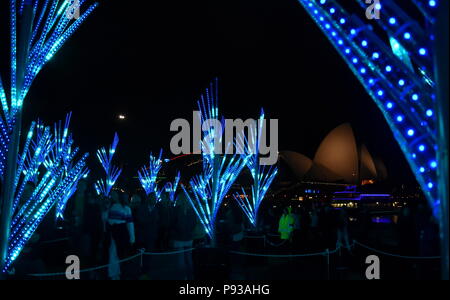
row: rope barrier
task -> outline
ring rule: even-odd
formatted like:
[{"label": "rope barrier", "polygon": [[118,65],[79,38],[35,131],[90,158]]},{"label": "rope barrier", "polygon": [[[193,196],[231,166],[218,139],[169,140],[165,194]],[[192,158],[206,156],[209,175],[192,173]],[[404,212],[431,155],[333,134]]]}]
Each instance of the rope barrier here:
[{"label": "rope barrier", "polygon": [[279,235],[267,234],[265,235],[264,236],[264,242],[268,244],[273,247],[277,248],[282,246],[288,242],[288,240],[284,240],[277,244],[274,243],[269,240],[269,237],[273,237],[280,238],[280,236]]},{"label": "rope barrier", "polygon": [[[327,250],[322,252],[306,254],[264,254],[252,253],[237,251],[229,251],[229,253],[237,255],[249,256],[256,257],[279,258],[292,258],[305,257],[326,256],[328,257],[339,252],[344,248],[338,246],[335,250],[331,251]],[[166,252],[146,252],[142,249],[139,253],[128,258],[121,260],[116,263],[121,264],[127,262],[139,257],[148,256],[154,256],[173,255],[185,253],[194,251],[197,248],[190,248],[181,250]],[[388,256],[405,259],[419,259],[434,260],[441,259],[441,256],[426,257],[410,256],[406,256],[394,254],[382,251],[363,244],[355,240],[350,248],[352,248],[356,245],[371,251]],[[53,277],[64,276],[67,274],[64,272],[59,273],[33,274],[28,275],[34,277]],[[109,264],[105,265],[81,270],[77,273],[84,273],[96,271],[108,268]]]},{"label": "rope barrier", "polygon": [[263,239],[266,237],[262,235],[263,236],[258,236],[246,235],[245,238],[252,239]]},{"label": "rope barrier", "polygon": [[[329,251],[326,253],[330,255],[335,254],[341,251],[342,249],[342,247],[337,247],[336,249],[332,251]],[[344,248],[348,250],[350,249],[346,248]],[[351,248],[354,246],[349,247]]]},{"label": "rope barrier", "polygon": [[154,253],[150,252],[145,252],[142,254],[151,256],[166,255],[172,255],[184,253],[189,252],[191,252],[195,250],[195,248],[191,248],[189,249],[185,249],[177,251],[167,252],[158,252]]},{"label": "rope barrier", "polygon": [[287,243],[288,240],[284,240],[280,243],[279,244],[275,244],[266,239],[266,241],[265,239],[266,243],[273,247],[277,248],[282,246]]},{"label": "rope barrier", "polygon": [[441,256],[424,257],[414,256],[406,256],[388,253],[374,248],[368,246],[358,242],[359,241],[354,241],[355,244],[360,246],[361,247],[374,252],[388,256],[405,259],[417,259],[432,260],[436,260],[441,259]]},{"label": "rope barrier", "polygon": [[[177,251],[165,252],[145,252],[141,250],[141,252],[128,258],[119,261],[115,264],[121,264],[132,260],[138,257],[142,257],[143,255],[152,256],[172,255],[184,253],[188,252],[192,252],[196,248],[191,248],[189,249],[185,249]],[[64,273],[57,273],[35,274],[31,274],[28,276],[35,277],[53,277],[64,276],[66,275],[65,271]],[[102,266],[85,269],[78,272],[76,273],[84,273],[96,271],[103,269],[109,268],[109,264],[107,264]]]},{"label": "rope barrier", "polygon": [[[52,277],[65,276],[66,274],[66,272],[63,272],[59,273],[55,273],[35,274],[31,274],[28,276],[35,277]],[[78,271],[78,272],[75,273],[84,273],[96,271],[103,269],[105,269],[109,267],[109,264],[107,264],[102,266],[90,268]],[[143,255],[143,253],[138,253],[140,254],[137,254],[128,258],[118,261],[117,264],[121,264],[132,260]]]},{"label": "rope barrier", "polygon": [[[271,255],[250,253],[235,251],[229,251],[230,253],[235,254],[248,256],[269,257],[284,258],[301,257],[325,256],[336,253],[340,250],[338,249],[332,251],[326,251],[318,253],[307,254],[285,255]],[[185,253],[194,251],[197,248],[192,248],[186,249],[176,251],[166,252],[145,252],[141,251],[141,252],[128,258],[119,261],[117,264],[121,264],[132,260],[138,257],[142,257],[144,255],[151,256],[172,255]],[[66,275],[65,271],[60,273],[31,274],[28,276],[35,277],[55,277],[64,276]],[[105,265],[81,270],[77,273],[84,273],[96,271],[108,268],[109,264]]]},{"label": "rope barrier", "polygon": [[248,256],[262,257],[281,258],[287,258],[304,257],[325,256],[336,253],[341,249],[337,247],[337,249],[330,252],[331,251],[325,251],[317,253],[305,254],[291,254],[281,255],[261,254],[251,253],[236,251],[228,251],[232,254],[234,254]]}]

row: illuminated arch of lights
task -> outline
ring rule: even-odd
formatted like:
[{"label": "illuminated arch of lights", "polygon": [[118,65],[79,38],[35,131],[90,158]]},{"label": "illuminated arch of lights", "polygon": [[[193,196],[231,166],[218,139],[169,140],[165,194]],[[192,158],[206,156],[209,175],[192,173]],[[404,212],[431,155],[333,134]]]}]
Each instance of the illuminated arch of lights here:
[{"label": "illuminated arch of lights", "polygon": [[[349,13],[335,0],[298,0],[337,50],[382,112],[397,140],[427,198],[435,216],[440,217],[442,204],[439,198],[437,174],[439,165],[437,152],[439,146],[437,132],[438,123],[436,114],[437,104],[437,88],[434,74],[435,70],[433,47],[433,34],[421,26],[404,12],[394,1],[384,1],[375,8],[382,10],[382,16],[377,22],[389,37],[389,43],[384,42],[373,29],[356,16]],[[412,0],[424,15],[428,25],[435,22],[434,16],[438,7],[438,1]],[[366,9],[364,1],[358,2]]]}]

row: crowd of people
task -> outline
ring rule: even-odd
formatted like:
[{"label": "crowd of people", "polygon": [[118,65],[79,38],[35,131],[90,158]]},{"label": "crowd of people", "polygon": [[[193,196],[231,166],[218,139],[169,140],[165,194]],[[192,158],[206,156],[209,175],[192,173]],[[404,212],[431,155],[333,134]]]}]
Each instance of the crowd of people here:
[{"label": "crowd of people", "polygon": [[267,213],[262,213],[260,230],[269,233],[268,235],[280,239],[283,245],[286,245],[288,249],[294,249],[302,251],[312,251],[328,249],[333,249],[341,247],[350,249],[349,216],[346,209],[337,210],[327,205],[313,205],[286,205],[282,207],[282,212],[280,213],[278,207],[271,207],[267,209]]},{"label": "crowd of people", "polygon": [[[40,244],[55,237],[54,233],[59,228],[67,239],[63,253],[79,256],[82,269],[100,266],[108,266],[98,271],[87,273],[88,279],[138,279],[151,271],[155,261],[151,255],[145,256],[138,267],[135,261],[121,262],[141,251],[148,253],[184,250],[200,247],[208,243],[208,238],[201,224],[184,193],[178,193],[176,202],[172,202],[164,192],[158,202],[154,195],[147,196],[143,191],[130,194],[115,188],[108,197],[98,196],[93,186],[82,180],[67,209],[64,220],[59,220],[49,215],[33,237],[15,265],[14,275],[20,277],[36,273],[46,273],[51,267],[45,265],[45,252]],[[242,249],[247,230],[256,235],[263,235],[265,241],[279,252],[288,253],[293,251],[297,253],[319,251],[326,249],[344,248],[351,252],[351,238],[365,239],[372,225],[369,214],[360,211],[356,227],[362,235],[358,236],[358,230],[350,230],[350,216],[346,209],[337,210],[328,205],[293,205],[288,203],[276,206],[269,205],[262,208],[256,229],[250,225],[236,201],[225,201],[216,222],[217,239],[215,247],[229,249]],[[193,251],[182,251],[173,257],[178,279],[194,279]],[[405,209],[400,217],[399,224],[401,247],[405,242],[410,248],[413,238],[410,209]],[[426,230],[433,230],[432,227],[420,226]],[[62,250],[50,246],[46,249]],[[421,234],[425,236],[435,236],[431,234]]]},{"label": "crowd of people", "polygon": [[[122,264],[118,262],[124,260],[140,251],[158,252],[193,248],[193,240],[203,240],[206,235],[188,201],[181,192],[175,203],[171,202],[167,194],[162,193],[158,202],[153,194],[148,196],[144,193],[136,193],[131,195],[120,189],[116,189],[111,192],[110,197],[99,197],[87,186],[82,183],[76,194],[73,209],[69,209],[73,214],[68,213],[68,218],[73,220],[74,225],[72,230],[74,238],[73,246],[80,255],[81,261],[85,261],[87,266],[92,266],[109,264],[107,277],[114,280],[124,278],[138,276],[130,264]],[[182,278],[189,279],[192,273],[192,257],[187,251],[186,255],[179,255],[181,270],[184,274]],[[148,271],[151,266],[150,259],[144,259],[143,264],[143,272]]]},{"label": "crowd of people", "polygon": [[[206,232],[194,212],[184,193],[179,193],[176,198],[176,202],[172,202],[166,193],[161,193],[161,198],[157,201],[154,194],[146,195],[143,191],[130,194],[121,189],[113,189],[108,197],[98,196],[92,185],[85,181],[80,181],[78,188],[66,209],[64,220],[52,217],[53,213],[49,214],[24,250],[25,255],[21,256],[12,273],[17,277],[23,277],[29,274],[44,273],[49,270],[45,265],[45,254],[42,250],[41,244],[49,240],[57,239],[55,234],[59,228],[67,239],[67,251],[79,257],[83,269],[99,266],[109,265],[103,271],[87,274],[95,279],[130,279],[135,278],[150,270],[151,266],[150,256],[145,258],[139,272],[134,264],[120,262],[142,251],[149,253],[190,249],[201,244],[207,240]],[[181,255],[177,255],[180,279],[193,279],[193,274],[192,252],[187,251]],[[225,219],[231,216],[225,211]]]}]

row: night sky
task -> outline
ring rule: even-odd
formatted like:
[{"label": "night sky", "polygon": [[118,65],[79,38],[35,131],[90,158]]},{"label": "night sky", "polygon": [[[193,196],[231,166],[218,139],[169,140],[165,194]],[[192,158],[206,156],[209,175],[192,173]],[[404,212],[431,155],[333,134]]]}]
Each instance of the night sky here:
[{"label": "night sky", "polygon": [[[408,166],[387,125],[378,109],[340,57],[296,0],[258,0],[136,1],[102,0],[99,8],[40,74],[35,82],[26,102],[25,115],[27,124],[38,116],[49,123],[58,120],[71,110],[74,114],[72,126],[76,141],[84,151],[94,152],[100,145],[110,145],[115,131],[119,132],[121,140],[117,159],[126,165],[126,174],[135,174],[137,168],[148,162],[149,151],[157,152],[162,146],[168,154],[171,137],[170,124],[176,118],[191,119],[198,97],[211,80],[218,76],[220,84],[220,110],[228,118],[257,118],[261,107],[265,108],[267,117],[280,119],[280,149],[300,152],[312,158],[320,143],[331,130],[345,122],[351,123],[359,140],[365,142],[372,154],[384,160],[392,178],[397,182],[414,182]],[[118,122],[117,114],[125,114],[128,119],[124,122]],[[364,14],[362,9],[356,13]]]}]

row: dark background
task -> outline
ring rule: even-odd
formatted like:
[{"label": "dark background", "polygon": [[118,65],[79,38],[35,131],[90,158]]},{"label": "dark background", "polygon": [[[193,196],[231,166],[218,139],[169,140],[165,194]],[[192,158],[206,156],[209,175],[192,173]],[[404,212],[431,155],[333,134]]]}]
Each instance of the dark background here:
[{"label": "dark background", "polygon": [[[119,132],[121,140],[118,152],[118,161],[125,164],[126,176],[135,175],[138,168],[147,162],[150,151],[157,152],[162,146],[169,155],[169,143],[173,135],[170,131],[170,123],[177,118],[191,119],[198,97],[211,80],[218,76],[220,84],[220,110],[228,118],[257,118],[261,107],[265,108],[267,117],[280,119],[280,149],[300,152],[312,158],[320,143],[331,130],[345,122],[351,123],[359,140],[366,143],[371,153],[385,161],[392,180],[397,183],[415,183],[412,174],[386,122],[374,103],[325,37],[296,0],[257,0],[137,1],[103,0],[97,10],[38,76],[25,103],[25,120],[27,124],[38,116],[47,122],[59,121],[69,110],[74,113],[72,126],[76,142],[85,150],[94,154],[97,148],[111,143],[115,131]],[[5,27],[6,0],[1,6],[1,24]],[[5,36],[1,34],[1,57],[5,58]],[[120,122],[117,114],[125,114],[128,120]],[[364,10],[360,9],[354,12],[364,16]],[[99,165],[93,158],[92,165]]]}]

